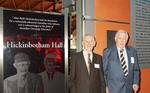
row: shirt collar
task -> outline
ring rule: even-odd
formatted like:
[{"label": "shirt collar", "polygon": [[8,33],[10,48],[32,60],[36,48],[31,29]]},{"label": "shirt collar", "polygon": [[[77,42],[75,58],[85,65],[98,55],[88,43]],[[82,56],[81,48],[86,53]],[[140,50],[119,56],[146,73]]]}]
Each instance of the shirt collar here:
[{"label": "shirt collar", "polygon": [[125,46],[124,48],[121,48],[117,47],[117,48],[120,52],[121,49],[125,50]]},{"label": "shirt collar", "polygon": [[89,54],[92,55],[92,51],[90,52],[89,52],[85,50],[83,50],[84,55],[85,54]]}]

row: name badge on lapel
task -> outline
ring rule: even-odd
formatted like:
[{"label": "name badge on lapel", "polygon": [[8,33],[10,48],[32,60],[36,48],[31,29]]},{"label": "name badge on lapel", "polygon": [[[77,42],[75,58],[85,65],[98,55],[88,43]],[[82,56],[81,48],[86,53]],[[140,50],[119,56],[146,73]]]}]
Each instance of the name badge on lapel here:
[{"label": "name badge on lapel", "polygon": [[96,68],[100,68],[100,65],[98,64],[94,64],[95,69]]},{"label": "name badge on lapel", "polygon": [[134,63],[134,57],[131,57],[131,63],[135,64]]}]

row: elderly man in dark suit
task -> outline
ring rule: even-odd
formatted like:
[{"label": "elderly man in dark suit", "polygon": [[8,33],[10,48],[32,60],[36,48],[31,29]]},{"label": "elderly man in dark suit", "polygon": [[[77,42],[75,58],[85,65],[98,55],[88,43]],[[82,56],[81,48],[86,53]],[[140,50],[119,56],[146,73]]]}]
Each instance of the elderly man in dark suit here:
[{"label": "elderly man in dark suit", "polygon": [[124,30],[118,30],[115,36],[115,40],[116,44],[113,46],[109,48],[106,48],[103,53],[103,61],[104,75],[106,83],[106,93],[137,93],[137,91],[139,87],[139,68],[136,51],[133,47],[129,46],[126,46],[126,44],[128,40],[128,33]]},{"label": "elderly man in dark suit", "polygon": [[93,48],[95,47],[95,43],[96,43],[94,36],[91,34],[86,34],[83,39],[83,43],[82,41],[83,47],[83,51],[73,54],[71,57],[70,77],[72,84],[71,92],[76,93],[105,93],[105,87],[103,74],[102,67],[102,61],[101,63],[102,58],[101,56],[93,52]]},{"label": "elderly man in dark suit", "polygon": [[42,84],[42,80],[41,77],[35,74],[28,72],[28,70],[30,63],[29,57],[26,53],[20,52],[21,53],[17,53],[14,58],[14,64],[13,64],[17,71],[17,74],[9,77],[4,80],[4,88],[3,92],[6,93],[44,93]]}]

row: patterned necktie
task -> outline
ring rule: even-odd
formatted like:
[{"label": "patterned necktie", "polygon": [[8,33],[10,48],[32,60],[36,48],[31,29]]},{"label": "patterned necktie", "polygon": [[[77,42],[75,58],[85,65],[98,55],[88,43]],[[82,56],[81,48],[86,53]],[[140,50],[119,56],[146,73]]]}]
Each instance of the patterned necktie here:
[{"label": "patterned necktie", "polygon": [[127,66],[124,55],[123,53],[124,49],[121,49],[120,52],[120,59],[122,68],[125,76],[129,75],[128,74],[128,70]]},{"label": "patterned necktie", "polygon": [[92,62],[90,56],[92,55],[88,54],[88,71],[90,75],[92,67]]}]

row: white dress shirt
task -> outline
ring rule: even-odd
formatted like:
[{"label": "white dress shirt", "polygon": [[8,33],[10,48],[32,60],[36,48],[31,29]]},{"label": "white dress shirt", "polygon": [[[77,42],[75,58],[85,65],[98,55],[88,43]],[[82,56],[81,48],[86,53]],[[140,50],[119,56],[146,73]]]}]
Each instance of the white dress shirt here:
[{"label": "white dress shirt", "polygon": [[90,73],[89,63],[88,60],[89,62],[88,58],[88,54],[90,54],[90,58],[92,63],[93,57],[93,53],[92,52],[88,52],[84,50],[83,53],[83,54],[87,68],[89,73]]}]

